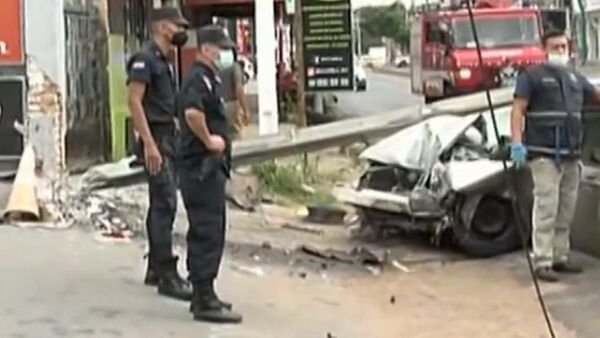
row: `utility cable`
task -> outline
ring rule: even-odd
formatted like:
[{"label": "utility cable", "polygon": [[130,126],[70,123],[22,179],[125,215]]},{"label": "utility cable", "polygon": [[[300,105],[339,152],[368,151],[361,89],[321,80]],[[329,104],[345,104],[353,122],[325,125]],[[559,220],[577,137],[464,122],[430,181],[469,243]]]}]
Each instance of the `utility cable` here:
[{"label": "utility cable", "polygon": [[[528,250],[528,237],[526,233],[521,213],[518,207],[518,197],[511,182],[511,173],[508,167],[506,157],[503,155],[502,160],[504,174],[507,179],[507,184],[511,198],[512,211],[515,216],[515,220],[521,240],[521,242],[528,266],[530,275],[535,288],[536,295],[544,317],[549,334],[552,338],[556,338],[556,336],[550,316],[542,294],[540,288],[538,279],[536,275],[531,257]],[[467,8],[472,31],[476,47],[480,72],[483,76],[486,72],[483,62],[483,58],[476,25],[473,13],[471,0],[467,0]],[[494,131],[497,139],[498,146],[503,147],[503,142],[498,127],[490,90],[490,86],[484,75],[484,86],[489,110],[491,114]]]}]

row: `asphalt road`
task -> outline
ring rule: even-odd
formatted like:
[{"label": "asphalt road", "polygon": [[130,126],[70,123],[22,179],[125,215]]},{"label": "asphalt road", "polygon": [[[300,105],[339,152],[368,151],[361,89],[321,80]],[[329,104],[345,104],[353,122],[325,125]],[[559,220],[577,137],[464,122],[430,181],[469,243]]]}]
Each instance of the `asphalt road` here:
[{"label": "asphalt road", "polygon": [[375,73],[367,70],[367,90],[363,92],[343,92],[337,93],[338,99],[338,107],[340,112],[345,115],[358,116],[367,116],[373,114],[388,112],[401,107],[418,104],[422,102],[422,98],[411,93],[410,84],[410,79],[407,77]]}]

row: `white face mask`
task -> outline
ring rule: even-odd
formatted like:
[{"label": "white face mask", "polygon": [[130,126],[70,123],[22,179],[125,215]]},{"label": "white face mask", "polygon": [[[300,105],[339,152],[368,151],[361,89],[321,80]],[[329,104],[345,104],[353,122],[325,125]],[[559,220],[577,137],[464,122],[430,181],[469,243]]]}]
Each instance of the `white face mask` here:
[{"label": "white face mask", "polygon": [[218,62],[217,63],[218,68],[222,70],[222,69],[226,69],[230,67],[234,64],[235,60],[234,59],[234,55],[232,50],[224,50],[220,52],[220,57]]},{"label": "white face mask", "polygon": [[567,66],[569,61],[569,55],[566,53],[548,53],[547,59],[550,64],[558,65],[563,66]]}]

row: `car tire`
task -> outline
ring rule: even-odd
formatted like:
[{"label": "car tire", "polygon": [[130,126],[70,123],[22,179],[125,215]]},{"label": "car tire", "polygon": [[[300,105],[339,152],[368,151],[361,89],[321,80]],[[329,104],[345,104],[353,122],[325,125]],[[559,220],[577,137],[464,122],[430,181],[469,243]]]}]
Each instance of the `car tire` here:
[{"label": "car tire", "polygon": [[[490,257],[513,251],[521,247],[521,239],[511,201],[501,197],[490,195],[479,196],[481,197],[470,196],[463,200],[460,204],[452,230],[455,243],[465,252],[470,255],[481,258]],[[473,198],[477,198],[476,204],[473,206]],[[469,208],[470,203],[472,211],[465,210]]]}]

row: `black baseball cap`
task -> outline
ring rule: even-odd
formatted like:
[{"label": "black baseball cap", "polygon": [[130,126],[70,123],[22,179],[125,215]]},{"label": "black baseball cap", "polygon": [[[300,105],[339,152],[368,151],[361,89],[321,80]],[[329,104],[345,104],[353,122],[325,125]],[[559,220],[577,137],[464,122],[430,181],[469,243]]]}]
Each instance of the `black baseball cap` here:
[{"label": "black baseball cap", "polygon": [[170,6],[159,8],[153,10],[150,15],[150,20],[152,23],[160,21],[167,20],[184,27],[189,27],[189,23],[178,8]]},{"label": "black baseball cap", "polygon": [[223,27],[216,25],[209,25],[199,28],[196,33],[197,45],[200,46],[206,43],[210,43],[215,45],[222,49],[232,49],[236,47],[234,43],[225,32]]}]

